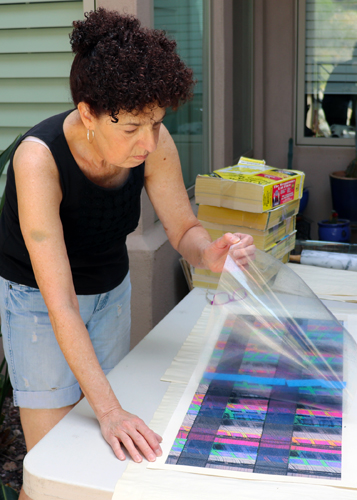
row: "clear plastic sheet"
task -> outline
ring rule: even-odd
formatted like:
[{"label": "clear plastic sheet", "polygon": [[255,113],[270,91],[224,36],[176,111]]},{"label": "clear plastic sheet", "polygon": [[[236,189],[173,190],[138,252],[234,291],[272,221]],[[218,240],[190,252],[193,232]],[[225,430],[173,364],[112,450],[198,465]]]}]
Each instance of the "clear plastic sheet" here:
[{"label": "clear plastic sheet", "polygon": [[[356,360],[357,348],[354,339],[298,276],[281,262],[258,250],[253,261],[240,268],[228,257],[216,294],[207,293],[207,297],[212,303],[205,336],[204,346],[184,392],[172,415],[163,437],[163,456],[147,466],[151,468],[202,475],[211,476],[259,481],[278,481],[285,484],[287,498],[299,483],[357,489],[357,478],[355,472],[355,456],[357,447]],[[355,334],[355,315],[343,316]],[[296,483],[290,489],[287,483]],[[193,485],[204,484],[197,480]]]},{"label": "clear plastic sheet", "polygon": [[218,374],[213,366],[205,374],[208,379],[234,382],[249,392],[255,390],[259,398],[259,387],[272,400],[305,404],[311,408],[324,409],[339,408],[345,415],[356,394],[357,368],[357,346],[355,340],[299,277],[286,266],[266,253],[257,250],[253,261],[241,268],[228,256],[216,294],[212,298],[212,311],[209,328],[217,332],[217,324],[222,335],[229,331],[228,342],[220,359]]}]

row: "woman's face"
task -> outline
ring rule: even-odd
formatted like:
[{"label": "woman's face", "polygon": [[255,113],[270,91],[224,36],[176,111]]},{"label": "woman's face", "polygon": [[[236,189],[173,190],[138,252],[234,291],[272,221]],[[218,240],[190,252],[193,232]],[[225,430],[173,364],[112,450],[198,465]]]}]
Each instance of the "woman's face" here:
[{"label": "woman's face", "polygon": [[146,157],[156,149],[158,143],[160,127],[165,115],[165,109],[156,106],[146,109],[140,113],[136,113],[120,112],[118,116],[118,123],[113,123],[110,116],[104,115],[98,117],[92,117],[92,127],[94,134],[92,145],[100,158],[109,164],[125,168],[133,168],[145,161]]}]

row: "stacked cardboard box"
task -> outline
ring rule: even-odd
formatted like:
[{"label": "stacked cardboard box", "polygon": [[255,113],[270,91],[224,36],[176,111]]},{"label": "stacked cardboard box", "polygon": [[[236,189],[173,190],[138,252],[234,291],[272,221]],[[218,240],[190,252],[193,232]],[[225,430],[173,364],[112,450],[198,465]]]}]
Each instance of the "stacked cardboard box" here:
[{"label": "stacked cardboard box", "polygon": [[[254,243],[257,248],[270,254],[284,262],[288,262],[289,252],[295,247],[295,220],[303,190],[304,173],[291,170],[279,170],[266,165],[264,161],[241,158],[238,165],[215,171],[210,175],[198,176],[196,182],[196,201],[199,205],[198,218],[214,240],[218,238],[227,232],[251,234],[254,239]],[[206,270],[194,268],[192,270],[193,286],[216,288],[220,275]]]}]

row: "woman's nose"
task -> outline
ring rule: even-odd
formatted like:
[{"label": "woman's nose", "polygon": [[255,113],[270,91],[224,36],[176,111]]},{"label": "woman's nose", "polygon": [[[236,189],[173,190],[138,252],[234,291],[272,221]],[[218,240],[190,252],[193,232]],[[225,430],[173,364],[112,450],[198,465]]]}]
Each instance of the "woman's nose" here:
[{"label": "woman's nose", "polygon": [[150,153],[156,150],[158,137],[154,130],[150,130],[143,132],[143,134],[139,141],[141,146],[149,153]]}]

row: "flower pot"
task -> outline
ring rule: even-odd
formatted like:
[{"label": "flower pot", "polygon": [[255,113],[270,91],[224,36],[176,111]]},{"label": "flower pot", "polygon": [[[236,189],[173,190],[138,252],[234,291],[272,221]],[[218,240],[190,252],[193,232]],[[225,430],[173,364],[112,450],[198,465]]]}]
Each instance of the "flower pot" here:
[{"label": "flower pot", "polygon": [[337,223],[331,223],[327,220],[323,220],[318,223],[318,227],[319,239],[325,241],[330,241],[346,243],[350,242],[351,233],[350,226],[350,221],[345,219],[339,219]]},{"label": "flower pot", "polygon": [[333,209],[338,213],[339,217],[353,221],[357,221],[357,178],[347,178],[344,171],[338,171],[330,174],[330,182],[332,198]]}]

